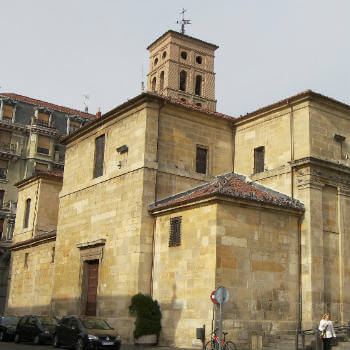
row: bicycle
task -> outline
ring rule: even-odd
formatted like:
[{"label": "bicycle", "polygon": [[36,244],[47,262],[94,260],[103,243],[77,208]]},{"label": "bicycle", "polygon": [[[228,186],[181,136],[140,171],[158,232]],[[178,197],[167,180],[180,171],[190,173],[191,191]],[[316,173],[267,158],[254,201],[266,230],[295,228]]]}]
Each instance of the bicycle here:
[{"label": "bicycle", "polygon": [[[208,341],[205,346],[205,350],[219,350],[219,338],[217,334],[218,328],[214,330],[214,331],[212,334],[211,340]],[[237,348],[234,342],[230,341],[226,341],[226,335],[229,333],[227,332],[223,332],[223,339],[221,339],[221,345],[222,345],[221,349],[224,350],[237,350]]]}]

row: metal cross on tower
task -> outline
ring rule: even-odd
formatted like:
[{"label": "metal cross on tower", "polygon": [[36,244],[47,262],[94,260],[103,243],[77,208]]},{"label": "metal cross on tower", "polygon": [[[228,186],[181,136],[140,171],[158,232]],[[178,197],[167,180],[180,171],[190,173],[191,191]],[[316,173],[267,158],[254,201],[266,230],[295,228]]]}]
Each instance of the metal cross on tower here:
[{"label": "metal cross on tower", "polygon": [[188,11],[183,8],[181,12],[179,13],[182,14],[182,19],[183,20],[175,22],[178,24],[181,24],[181,33],[184,34],[185,34],[185,25],[190,24],[190,20],[186,20],[184,16],[186,11]]}]

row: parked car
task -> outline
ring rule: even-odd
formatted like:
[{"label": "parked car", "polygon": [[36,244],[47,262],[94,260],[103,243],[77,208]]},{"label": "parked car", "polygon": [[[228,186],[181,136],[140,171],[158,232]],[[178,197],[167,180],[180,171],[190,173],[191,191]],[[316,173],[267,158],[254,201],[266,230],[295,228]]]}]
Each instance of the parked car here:
[{"label": "parked car", "polygon": [[22,341],[30,341],[35,343],[33,344],[48,343],[52,343],[53,336],[58,319],[53,317],[45,316],[27,315],[22,317],[21,317],[17,324],[14,341],[18,343]]},{"label": "parked car", "polygon": [[119,350],[121,345],[120,337],[114,329],[103,319],[92,317],[87,317],[65,316],[57,324],[53,342],[54,347],[65,346],[72,347],[78,350],[103,349],[108,349]]},{"label": "parked car", "polygon": [[17,322],[18,324],[19,317],[15,316],[0,316],[0,341],[2,341],[13,340],[16,328]]}]

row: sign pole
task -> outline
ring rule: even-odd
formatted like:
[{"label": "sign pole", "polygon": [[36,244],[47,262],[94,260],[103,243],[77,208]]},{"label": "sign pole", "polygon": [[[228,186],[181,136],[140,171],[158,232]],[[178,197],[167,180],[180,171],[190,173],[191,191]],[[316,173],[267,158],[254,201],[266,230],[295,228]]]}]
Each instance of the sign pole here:
[{"label": "sign pole", "polygon": [[219,350],[222,350],[222,304],[224,303],[220,302],[220,311],[219,328]]}]

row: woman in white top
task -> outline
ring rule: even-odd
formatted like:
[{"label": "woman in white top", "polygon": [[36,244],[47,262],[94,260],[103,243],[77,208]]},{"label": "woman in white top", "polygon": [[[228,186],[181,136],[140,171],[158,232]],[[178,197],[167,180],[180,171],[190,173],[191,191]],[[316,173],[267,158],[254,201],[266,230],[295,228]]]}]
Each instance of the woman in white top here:
[{"label": "woman in white top", "polygon": [[330,321],[330,315],[326,313],[327,314],[324,314],[321,320],[319,325],[319,329],[323,334],[323,350],[330,350],[330,344],[332,337],[336,337],[332,321]]}]

